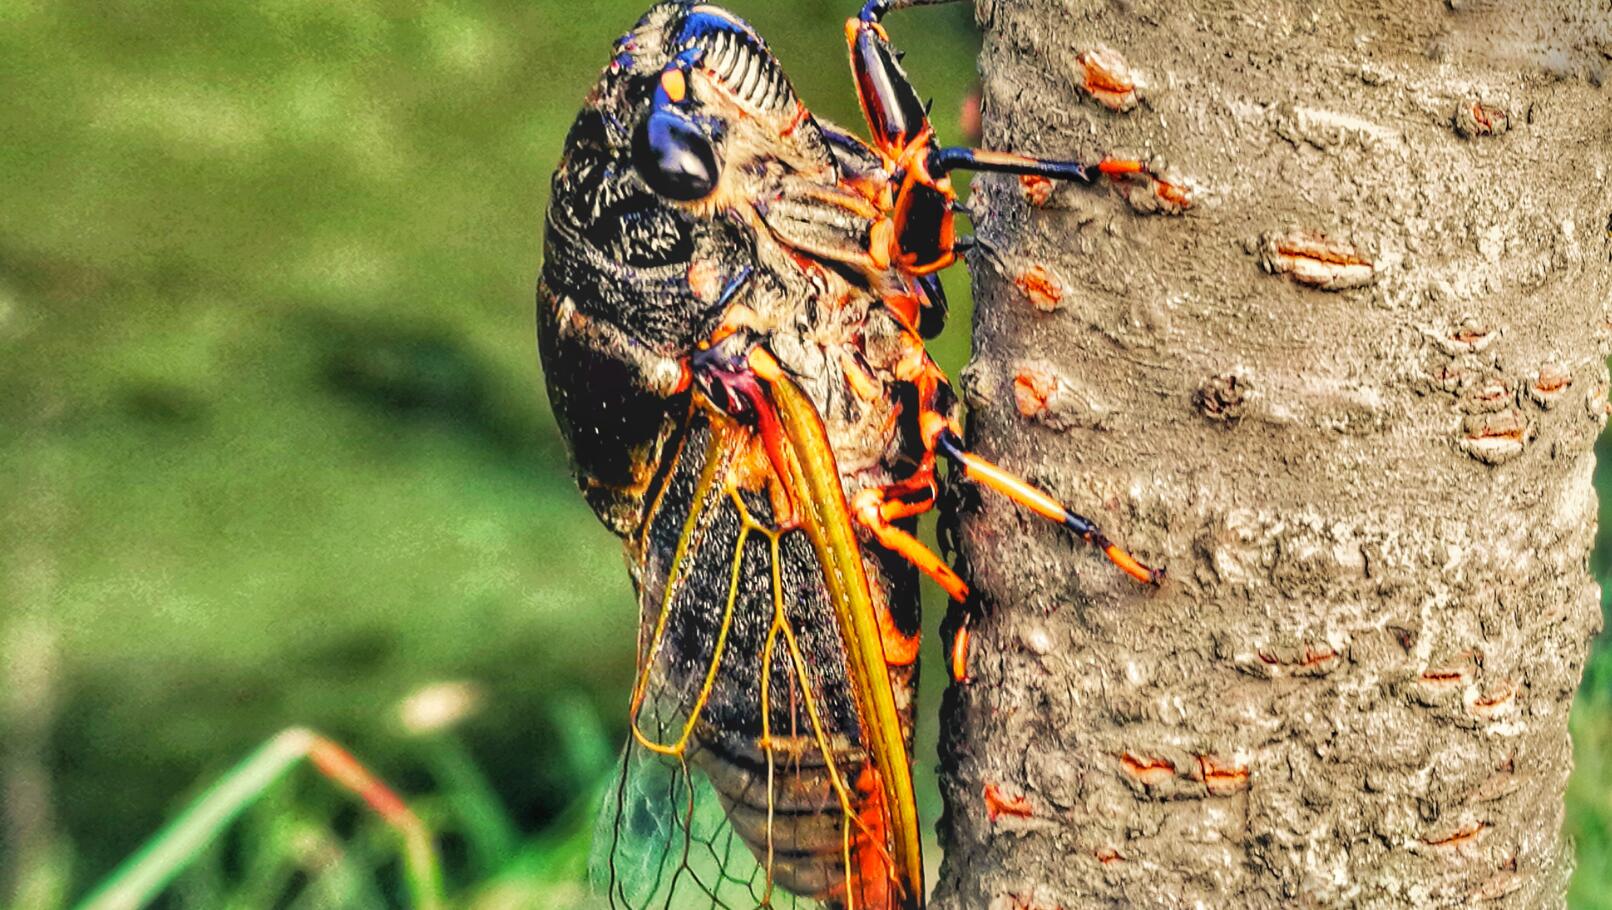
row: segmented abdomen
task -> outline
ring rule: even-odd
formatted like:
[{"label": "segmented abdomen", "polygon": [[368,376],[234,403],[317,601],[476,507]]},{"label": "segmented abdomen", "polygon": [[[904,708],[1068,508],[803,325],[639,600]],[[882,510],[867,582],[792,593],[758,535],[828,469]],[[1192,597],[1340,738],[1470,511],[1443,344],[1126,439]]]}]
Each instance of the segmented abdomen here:
[{"label": "segmented abdomen", "polygon": [[[844,904],[849,879],[858,907],[880,910],[886,902],[872,902],[872,895],[886,888],[866,881],[870,874],[886,880],[890,874],[880,820],[868,825],[871,816],[882,815],[879,792],[861,792],[856,785],[867,767],[865,756],[851,748],[833,755],[832,771],[814,742],[792,742],[787,738],[774,739],[770,785],[766,750],[719,734],[703,742],[695,759],[720,795],[731,825],[765,869],[771,862],[772,884],[802,897],[813,897],[831,905]],[[846,797],[835,783],[837,775]]]}]

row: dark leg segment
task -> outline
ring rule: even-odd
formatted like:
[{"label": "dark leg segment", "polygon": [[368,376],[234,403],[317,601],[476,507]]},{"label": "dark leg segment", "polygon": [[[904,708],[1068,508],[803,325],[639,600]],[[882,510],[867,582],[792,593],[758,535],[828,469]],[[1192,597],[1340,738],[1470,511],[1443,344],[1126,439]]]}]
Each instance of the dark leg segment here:
[{"label": "dark leg segment", "polygon": [[866,22],[878,22],[890,11],[920,6],[937,5],[955,2],[959,0],[868,0],[861,12],[859,18]]},{"label": "dark leg segment", "polygon": [[938,177],[956,169],[1035,176],[1073,181],[1092,186],[1101,176],[1121,180],[1133,177],[1145,178],[1153,184],[1154,192],[1162,199],[1183,209],[1191,204],[1185,187],[1164,180],[1150,170],[1144,162],[1135,159],[1105,158],[1094,164],[1063,160],[1043,159],[1011,153],[961,147],[943,147],[930,152],[927,164],[930,175]]},{"label": "dark leg segment", "polygon": [[1045,160],[1009,153],[995,152],[964,147],[942,147],[931,152],[928,162],[929,172],[936,176],[958,169],[986,172],[1042,176],[1055,179],[1072,180],[1087,184],[1095,183],[1103,172],[1100,165],[1092,165],[1071,161]]}]

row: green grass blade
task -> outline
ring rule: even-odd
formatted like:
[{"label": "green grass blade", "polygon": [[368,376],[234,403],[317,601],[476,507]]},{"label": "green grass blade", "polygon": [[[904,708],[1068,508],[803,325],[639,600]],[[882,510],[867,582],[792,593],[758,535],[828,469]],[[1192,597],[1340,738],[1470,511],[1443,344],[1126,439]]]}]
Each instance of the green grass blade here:
[{"label": "green grass blade", "polygon": [[138,910],[154,898],[216,837],[296,763],[308,757],[329,778],[359,796],[401,833],[404,841],[404,864],[411,895],[418,910],[439,910],[442,905],[441,879],[434,844],[422,822],[371,774],[331,741],[305,728],[290,728],[273,737],[224,775],[78,905],[77,910]]}]

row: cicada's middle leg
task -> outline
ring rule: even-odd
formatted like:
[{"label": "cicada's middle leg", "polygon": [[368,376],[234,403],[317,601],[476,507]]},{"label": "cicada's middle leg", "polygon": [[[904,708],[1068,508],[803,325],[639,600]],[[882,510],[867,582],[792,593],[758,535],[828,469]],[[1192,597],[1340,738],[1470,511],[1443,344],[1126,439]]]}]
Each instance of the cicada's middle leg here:
[{"label": "cicada's middle leg", "polygon": [[[863,490],[852,499],[852,514],[884,547],[898,553],[940,585],[964,609],[950,651],[951,674],[956,681],[966,683],[969,634],[977,604],[967,583],[939,556],[894,522],[929,511],[937,500],[936,460],[944,459],[961,479],[997,492],[1043,518],[1066,527],[1138,582],[1158,587],[1164,581],[1164,569],[1147,566],[1111,540],[1093,521],[1067,507],[1046,491],[965,448],[954,420],[935,407],[945,379],[939,368],[925,352],[919,372],[909,378],[919,390],[919,430],[923,446],[919,467],[909,478],[888,486]],[[886,650],[904,654],[905,642],[886,639]]]}]

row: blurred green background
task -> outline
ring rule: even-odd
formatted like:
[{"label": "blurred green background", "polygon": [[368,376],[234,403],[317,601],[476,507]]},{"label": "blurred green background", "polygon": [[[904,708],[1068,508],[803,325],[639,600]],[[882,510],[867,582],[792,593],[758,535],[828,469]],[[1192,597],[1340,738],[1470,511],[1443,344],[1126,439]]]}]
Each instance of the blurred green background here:
[{"label": "blurred green background", "polygon": [[[635,616],[619,546],[581,504],[543,396],[533,345],[533,295],[547,182],[568,126],[615,39],[648,2],[268,0],[8,0],[0,5],[0,760],[0,905],[30,910],[66,907],[149,837],[200,786],[283,726],[308,723],[352,747],[442,829],[450,890],[468,905],[578,906],[592,797],[623,735]],[[388,906],[398,897],[395,849],[383,831],[309,772],[280,785],[162,898],[169,907]],[[1580,759],[1567,821],[1580,840],[1576,908],[1612,907],[1612,653],[1599,651],[1574,717]],[[858,122],[840,31],[854,0],[732,4],[768,37],[805,98],[830,119]],[[978,44],[967,9],[916,10],[891,23],[914,80],[953,136]],[[475,705],[449,732],[409,730],[398,715],[405,697],[442,681],[464,681]],[[921,711],[925,818],[934,819],[933,708]],[[940,356],[954,370],[966,355],[967,306],[962,304]],[[966,275],[947,277],[955,301],[966,300]]]}]

